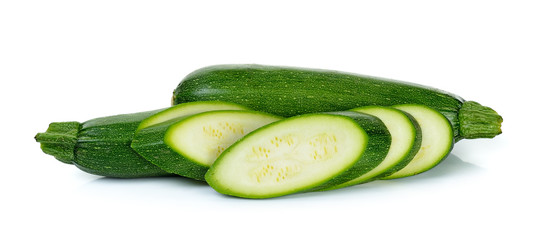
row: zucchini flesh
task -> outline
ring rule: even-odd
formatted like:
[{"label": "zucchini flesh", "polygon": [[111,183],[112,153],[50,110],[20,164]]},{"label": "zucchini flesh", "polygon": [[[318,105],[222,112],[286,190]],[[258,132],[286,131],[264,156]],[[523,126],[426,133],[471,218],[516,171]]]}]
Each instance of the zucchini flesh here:
[{"label": "zucchini flesh", "polygon": [[223,194],[247,198],[268,198],[281,196],[298,192],[325,188],[346,181],[347,179],[337,178],[337,182],[333,180],[351,170],[358,171],[353,167],[368,160],[362,157],[369,143],[369,136],[356,121],[347,116],[328,114],[307,114],[279,121],[263,127],[247,135],[222,153],[206,174],[206,180],[212,188]]},{"label": "zucchini flesh", "polygon": [[402,104],[421,104],[432,108],[440,112],[450,121],[455,139],[491,138],[501,133],[501,126],[502,118],[492,109],[471,101],[467,101],[456,95],[428,87],[410,83],[368,76],[325,70],[257,65],[218,65],[199,69],[191,73],[182,80],[173,93],[173,104],[195,101],[212,100],[219,100],[237,103],[247,106],[255,110],[267,112],[277,115],[287,117],[308,113],[338,111],[343,111],[363,106],[375,105],[386,106]]},{"label": "zucchini flesh", "polygon": [[140,154],[153,163],[168,172],[203,181],[205,173],[217,157],[228,147],[246,134],[264,125],[280,120],[280,117],[260,112],[237,110],[221,110],[197,114],[183,118],[170,120],[141,129],[136,133],[131,146]]},{"label": "zucchini flesh", "polygon": [[392,106],[410,114],[415,118],[421,128],[422,136],[422,142],[419,150],[412,160],[402,169],[390,175],[383,178],[384,179],[392,179],[412,176],[426,171],[434,167],[447,157],[454,145],[454,141],[450,123],[444,116],[435,110],[421,105],[413,105],[410,104],[406,105]]},{"label": "zucchini flesh", "polygon": [[415,119],[410,115],[400,110],[389,107],[375,106],[368,106],[351,110],[354,111],[369,114],[378,117],[386,126],[391,137],[390,147],[384,159],[378,166],[354,179],[325,190],[337,189],[367,182],[387,176],[405,167],[414,157],[420,148],[421,142],[421,130]]}]

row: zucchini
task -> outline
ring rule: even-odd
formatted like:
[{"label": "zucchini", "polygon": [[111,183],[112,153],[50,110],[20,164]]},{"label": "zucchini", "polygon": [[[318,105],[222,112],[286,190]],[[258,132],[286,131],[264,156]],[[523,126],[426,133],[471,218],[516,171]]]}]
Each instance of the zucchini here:
[{"label": "zucchini", "polygon": [[[324,189],[350,180],[372,169],[379,164],[387,153],[390,142],[390,136],[384,124],[378,119],[369,115],[353,112],[345,113],[313,114],[301,115],[276,122],[263,127],[247,135],[223,152],[210,168],[205,177],[209,185],[220,193],[245,198],[268,198],[281,196],[304,191],[311,191]],[[367,128],[369,132],[364,131],[363,126]]]},{"label": "zucchini", "polygon": [[407,113],[397,109],[389,107],[375,106],[368,106],[351,110],[354,111],[369,114],[378,117],[386,126],[391,136],[391,144],[388,153],[380,164],[372,170],[354,179],[327,189],[325,190],[331,190],[368,182],[388,176],[405,167],[414,157],[420,148],[421,144],[421,130],[419,125],[413,117]]},{"label": "zucchini", "polygon": [[199,102],[194,102],[183,104],[172,106],[174,107],[167,108],[143,120],[138,126],[137,131],[144,128],[163,122],[173,119],[209,111],[222,110],[250,110],[248,108],[238,104],[228,102],[214,101],[201,101]]},{"label": "zucchini", "polygon": [[73,164],[83,171],[100,176],[123,178],[149,177],[171,175],[145,159],[131,148],[131,143],[136,130],[144,124],[149,125],[175,117],[218,109],[247,109],[242,106],[230,103],[218,102],[194,102],[163,109],[138,113],[117,115],[92,119],[83,123],[75,122],[52,122],[45,133],[38,133],[34,138],[39,142],[44,153],[52,155],[63,163]]},{"label": "zucchini", "polygon": [[404,82],[335,71],[287,67],[255,65],[217,65],[199,69],[191,73],[183,79],[174,91],[172,100],[173,104],[195,101],[212,100],[218,100],[238,103],[255,110],[267,112],[277,115],[287,117],[308,113],[338,111],[343,111],[359,107],[373,105],[387,106],[403,104],[421,104],[432,108],[442,113],[451,123],[455,140],[478,138],[491,138],[501,133],[501,126],[502,118],[492,109],[471,101],[467,101],[456,95],[428,87]]},{"label": "zucchini", "polygon": [[148,161],[135,152],[130,146],[135,131],[142,120],[158,112],[160,110],[129,114],[125,114],[92,119],[82,123],[76,122],[52,122],[46,132],[42,133],[38,133],[35,137],[36,141],[39,142],[44,153],[52,155],[61,162],[71,164],[88,173],[101,176],[121,178],[150,177],[171,175]]},{"label": "zucchini", "polygon": [[404,105],[398,105],[393,107],[407,112],[416,119],[421,129],[422,135],[422,140],[420,148],[416,155],[413,158],[405,167],[383,178],[384,179],[391,179],[412,176],[427,171],[435,166],[448,156],[454,145],[453,131],[449,122],[444,116],[434,109],[421,105],[409,104]]},{"label": "zucchini", "polygon": [[222,111],[213,111],[197,114],[182,118],[177,118],[141,129],[136,133],[131,145],[136,151],[151,162],[168,172],[203,181],[205,173],[216,158],[227,148],[241,137],[259,127],[281,119],[280,117],[260,112],[239,110],[224,110]]}]

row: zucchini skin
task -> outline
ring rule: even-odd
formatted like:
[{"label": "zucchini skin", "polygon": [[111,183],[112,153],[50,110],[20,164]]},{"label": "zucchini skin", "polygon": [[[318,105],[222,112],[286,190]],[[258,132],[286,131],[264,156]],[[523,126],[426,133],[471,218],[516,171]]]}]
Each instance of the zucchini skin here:
[{"label": "zucchini skin", "polygon": [[[288,117],[307,113],[340,111],[344,111],[358,107],[372,105],[388,106],[404,104],[422,104],[437,110],[447,117],[452,125],[454,134],[456,140],[467,138],[490,138],[500,134],[500,124],[503,119],[491,109],[480,105],[472,110],[472,114],[467,114],[465,125],[466,132],[460,132],[459,112],[465,103],[464,99],[456,95],[441,90],[411,83],[375,77],[335,71],[289,67],[256,65],[216,65],[196,70],[184,78],[173,92],[172,104],[177,104],[185,102],[211,100],[227,101],[241,104],[255,110],[267,112],[284,117]],[[485,123],[479,122],[479,126],[474,126],[473,120],[484,117],[473,116],[474,112],[483,112],[492,118]]]},{"label": "zucchini skin", "polygon": [[[42,150],[46,153],[54,156],[60,161],[71,164],[88,173],[105,177],[126,178],[151,177],[164,176],[170,175],[141,156],[135,151],[130,146],[134,133],[141,121],[160,110],[137,113],[117,115],[92,119],[82,123],[72,122],[65,122],[51,123],[47,132],[37,134],[35,138],[41,145]],[[68,138],[60,143],[59,136]]]},{"label": "zucchini skin", "polygon": [[[187,160],[179,153],[174,150],[165,143],[165,137],[172,125],[191,116],[185,116],[183,117],[173,119],[138,130],[138,131],[131,143],[131,147],[150,162],[157,166],[160,166],[167,171],[177,175],[197,180],[204,181],[204,176],[209,168],[209,166],[202,165],[192,160]],[[164,167],[168,165],[168,169]]]}]

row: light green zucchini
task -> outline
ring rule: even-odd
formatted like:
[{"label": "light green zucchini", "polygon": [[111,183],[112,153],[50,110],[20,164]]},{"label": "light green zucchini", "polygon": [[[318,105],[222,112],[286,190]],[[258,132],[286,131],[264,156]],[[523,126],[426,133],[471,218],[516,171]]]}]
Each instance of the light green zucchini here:
[{"label": "light green zucchini", "polygon": [[384,124],[378,119],[370,115],[353,112],[344,113],[308,114],[294,117],[276,122],[263,127],[247,135],[229,148],[215,161],[206,175],[206,181],[218,192],[229,195],[247,198],[266,198],[277,197],[304,191],[310,191],[321,190],[351,180],[379,165],[387,153],[390,142],[390,136]]},{"label": "light green zucchini", "polygon": [[400,110],[391,107],[375,106],[368,106],[351,110],[354,111],[369,114],[379,118],[386,126],[391,137],[391,141],[389,150],[383,161],[377,166],[371,170],[362,174],[356,178],[346,182],[329,188],[324,190],[329,190],[341,188],[363,183],[372,181],[392,174],[405,167],[414,157],[420,148],[421,144],[421,130],[416,120],[410,115]]},{"label": "light green zucchini", "polygon": [[409,163],[405,167],[390,175],[384,177],[384,179],[391,179],[412,176],[427,171],[435,166],[448,156],[454,145],[453,132],[450,123],[444,116],[434,109],[421,105],[410,104],[393,106],[396,108],[405,111],[415,118],[421,129],[422,135],[422,139],[420,149]]}]

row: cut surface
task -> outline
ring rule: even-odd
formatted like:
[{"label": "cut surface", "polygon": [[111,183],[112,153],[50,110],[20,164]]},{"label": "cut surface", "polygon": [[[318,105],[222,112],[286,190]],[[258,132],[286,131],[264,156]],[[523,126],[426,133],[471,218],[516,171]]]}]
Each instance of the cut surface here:
[{"label": "cut surface", "polygon": [[416,154],[421,144],[421,131],[418,124],[402,111],[393,108],[380,106],[369,106],[351,110],[357,112],[366,113],[378,117],[386,126],[391,136],[391,144],[387,154],[383,161],[379,165],[368,172],[354,179],[339,185],[335,186],[329,189],[335,189],[358,184],[373,180],[393,173],[405,167]]},{"label": "cut surface", "polygon": [[287,119],[268,125],[246,136],[223,153],[212,166],[206,176],[207,182],[216,190],[221,193],[242,197],[255,198],[263,198],[280,196],[316,187],[334,177],[350,167],[358,161],[366,147],[368,137],[358,124],[347,117],[321,114],[312,114]]},{"label": "cut surface", "polygon": [[453,146],[453,133],[449,121],[441,114],[435,110],[421,105],[409,105],[403,105],[393,106],[396,108],[409,113],[415,118],[421,128],[422,136],[422,142],[419,150],[410,163],[400,170],[384,178],[385,179],[392,179],[410,176],[418,174],[428,170],[440,163],[449,153]]},{"label": "cut surface", "polygon": [[165,142],[174,150],[185,157],[194,161],[201,165],[210,166],[219,155],[227,148],[245,135],[258,128],[281,119],[282,118],[276,116],[259,112],[247,111],[214,111],[194,115],[187,118],[172,126],[167,133],[165,137]]},{"label": "cut surface", "polygon": [[249,110],[248,108],[238,104],[226,102],[218,101],[202,101],[198,102],[192,102],[181,104],[167,108],[147,118],[141,122],[137,129],[138,130],[144,128],[163,122],[173,119],[181,117],[195,114],[209,111],[220,110]]},{"label": "cut surface", "polygon": [[212,163],[223,149],[254,129],[281,119],[280,117],[265,113],[245,110],[221,110],[206,112],[184,117],[172,119],[140,130],[135,133],[131,146],[136,152],[155,165],[167,172],[199,180],[204,180],[205,174]]}]

